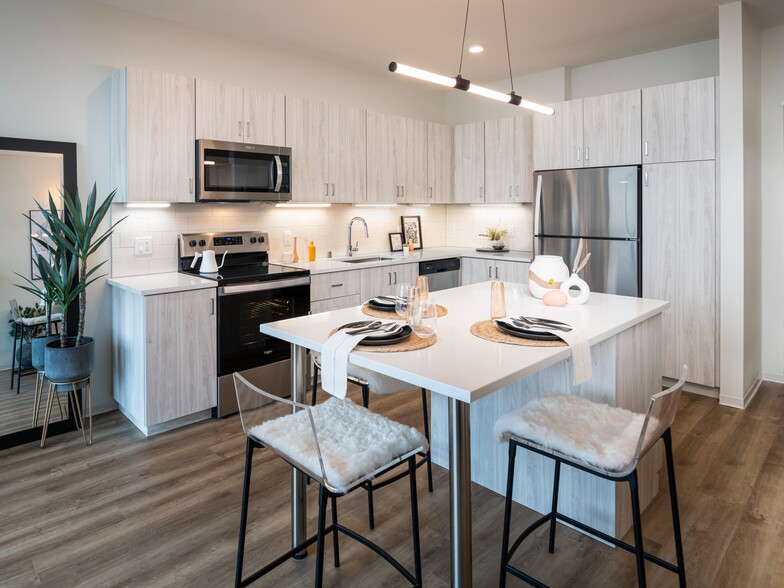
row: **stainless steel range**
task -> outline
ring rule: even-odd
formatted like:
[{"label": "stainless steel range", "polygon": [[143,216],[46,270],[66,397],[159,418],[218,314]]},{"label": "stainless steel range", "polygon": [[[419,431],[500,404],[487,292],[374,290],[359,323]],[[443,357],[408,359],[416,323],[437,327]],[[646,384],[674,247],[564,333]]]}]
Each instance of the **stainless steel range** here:
[{"label": "stainless steel range", "polygon": [[[222,417],[238,411],[232,376],[233,372],[240,372],[250,381],[265,391],[281,396],[289,396],[291,389],[290,344],[259,333],[259,324],[310,314],[310,279],[308,270],[269,263],[269,235],[262,231],[236,231],[231,232],[187,233],[179,235],[179,271],[215,281],[218,289],[217,318],[217,339],[218,404],[214,415]],[[203,257],[195,255],[210,250],[215,252],[219,263],[226,252],[222,267],[216,273],[200,273]]]}]

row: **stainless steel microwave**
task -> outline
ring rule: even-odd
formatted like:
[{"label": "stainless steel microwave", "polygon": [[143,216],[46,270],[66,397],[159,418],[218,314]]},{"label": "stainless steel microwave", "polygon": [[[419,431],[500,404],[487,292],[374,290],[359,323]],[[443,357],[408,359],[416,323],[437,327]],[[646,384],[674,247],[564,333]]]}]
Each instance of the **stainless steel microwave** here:
[{"label": "stainless steel microwave", "polygon": [[291,148],[200,139],[196,141],[197,173],[197,183],[196,200],[211,202],[221,201],[238,202],[264,201],[271,202],[287,201],[291,199]]}]

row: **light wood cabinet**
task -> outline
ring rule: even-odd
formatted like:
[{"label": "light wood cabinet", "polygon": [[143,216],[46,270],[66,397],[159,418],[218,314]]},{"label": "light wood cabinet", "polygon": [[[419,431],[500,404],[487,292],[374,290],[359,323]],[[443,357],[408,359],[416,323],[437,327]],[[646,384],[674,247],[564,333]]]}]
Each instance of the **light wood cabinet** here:
[{"label": "light wood cabinet", "polygon": [[484,132],[485,122],[456,125],[454,129],[453,157],[454,171],[453,188],[454,202],[463,203],[471,203],[484,202],[485,179],[484,170],[485,155],[484,150],[485,145]]},{"label": "light wood cabinet", "polygon": [[485,281],[496,280],[500,280],[506,282],[527,284],[529,263],[518,261],[496,260],[480,258],[469,258],[463,257],[461,263],[461,285],[467,285]]},{"label": "light wood cabinet", "polygon": [[196,138],[213,140],[251,143],[277,146],[285,144],[285,96],[246,88],[223,83],[196,79]]},{"label": "light wood cabinet", "polygon": [[381,295],[395,295],[398,284],[414,284],[418,275],[419,266],[417,263],[402,264],[361,269],[361,297],[362,301]]},{"label": "light wood cabinet", "polygon": [[429,200],[427,195],[428,127],[427,122],[383,113],[367,112],[367,155],[368,185],[367,202],[386,203],[425,202]]},{"label": "light wood cabinet", "polygon": [[311,301],[315,301],[348,296],[360,293],[360,275],[359,270],[349,270],[347,271],[333,272],[311,275]]},{"label": "light wood cabinet", "polygon": [[216,304],[216,290],[212,288],[145,296],[113,286],[112,292],[113,312],[113,382],[114,396],[124,414],[147,435],[160,432],[178,424],[209,417],[211,409],[217,405]]},{"label": "light wood cabinet", "polygon": [[114,73],[111,79],[112,109],[111,116],[110,165],[111,185],[117,188],[116,202],[194,202],[195,147],[195,91],[193,78],[145,70],[133,67],[126,67]]},{"label": "light wood cabinet", "polygon": [[427,122],[427,202],[450,202],[452,198],[452,171],[453,167],[452,158],[453,133],[452,126],[435,123]]},{"label": "light wood cabinet", "polygon": [[485,138],[484,151],[485,184],[484,201],[498,203],[532,202],[532,144],[531,117],[526,115],[488,121],[484,122],[484,134]]},{"label": "light wood cabinet", "polygon": [[641,164],[641,94],[639,90],[634,90],[587,98],[560,102],[552,105],[556,112],[553,116],[534,116],[534,169],[538,171],[544,170]]},{"label": "light wood cabinet", "polygon": [[677,162],[715,159],[716,153],[715,96],[715,78],[706,78],[697,80],[642,89],[642,121],[643,163]]},{"label": "light wood cabinet", "polygon": [[641,135],[642,131],[641,112],[641,90],[633,90],[583,99],[583,166],[588,167],[628,165],[637,165],[641,163]]},{"label": "light wood cabinet", "polygon": [[286,97],[286,141],[292,152],[292,199],[297,201],[338,202],[364,202],[366,198],[366,146],[365,111],[349,107],[330,105],[314,99]]},{"label": "light wood cabinet", "polygon": [[643,166],[643,297],[671,301],[671,307],[663,313],[663,376],[678,379],[683,363],[689,366],[689,381],[707,386],[716,386],[717,293],[716,284],[717,253],[716,246],[716,189],[714,160],[648,165]]}]

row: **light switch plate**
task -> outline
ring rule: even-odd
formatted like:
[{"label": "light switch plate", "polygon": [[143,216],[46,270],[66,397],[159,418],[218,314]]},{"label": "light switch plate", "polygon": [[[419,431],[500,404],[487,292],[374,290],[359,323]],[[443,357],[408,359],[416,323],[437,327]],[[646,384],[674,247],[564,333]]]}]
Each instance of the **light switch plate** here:
[{"label": "light switch plate", "polygon": [[283,233],[283,243],[284,247],[291,247],[292,243],[292,234],[291,230],[284,230]]},{"label": "light switch plate", "polygon": [[134,257],[147,257],[152,255],[152,237],[136,237],[134,240]]},{"label": "light switch plate", "polygon": [[510,224],[510,225],[507,226],[508,235],[510,238],[514,238],[515,234],[515,225]]}]

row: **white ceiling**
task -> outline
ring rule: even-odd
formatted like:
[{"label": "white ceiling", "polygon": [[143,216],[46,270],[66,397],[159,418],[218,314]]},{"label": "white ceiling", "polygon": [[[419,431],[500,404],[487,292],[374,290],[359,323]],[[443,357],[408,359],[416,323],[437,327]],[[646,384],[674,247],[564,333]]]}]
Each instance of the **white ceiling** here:
[{"label": "white ceiling", "polygon": [[[100,3],[358,69],[383,72],[392,60],[451,76],[457,73],[466,6],[462,0],[193,0],[93,0]],[[727,0],[506,0],[512,66],[514,76],[562,66],[578,66],[718,37],[718,6]],[[466,53],[462,75],[477,82],[497,81],[508,76],[500,0],[471,0],[466,44],[483,43],[487,50],[477,56]],[[784,0],[746,0],[757,19],[767,27],[784,24]]]}]

